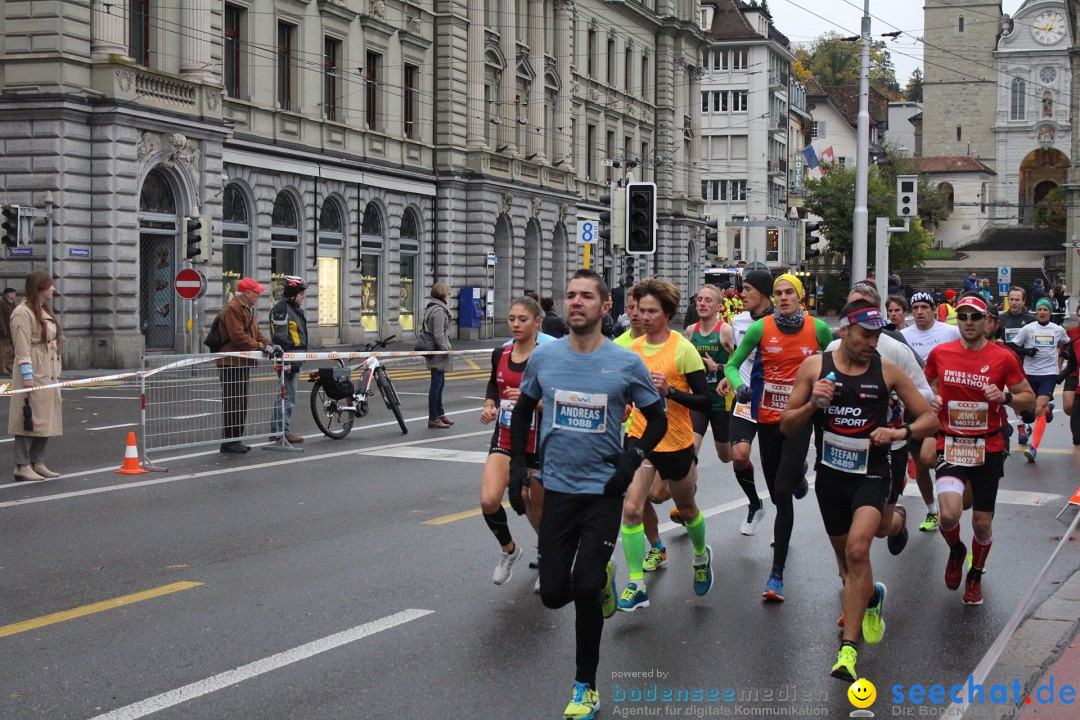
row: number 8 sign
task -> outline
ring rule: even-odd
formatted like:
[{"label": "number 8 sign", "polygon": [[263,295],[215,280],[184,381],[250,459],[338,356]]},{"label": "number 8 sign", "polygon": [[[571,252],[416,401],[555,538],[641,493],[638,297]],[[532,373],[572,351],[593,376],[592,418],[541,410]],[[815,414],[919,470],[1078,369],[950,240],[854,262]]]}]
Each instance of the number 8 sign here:
[{"label": "number 8 sign", "polygon": [[578,224],[577,241],[582,244],[590,244],[596,242],[599,232],[599,217],[579,217]]}]

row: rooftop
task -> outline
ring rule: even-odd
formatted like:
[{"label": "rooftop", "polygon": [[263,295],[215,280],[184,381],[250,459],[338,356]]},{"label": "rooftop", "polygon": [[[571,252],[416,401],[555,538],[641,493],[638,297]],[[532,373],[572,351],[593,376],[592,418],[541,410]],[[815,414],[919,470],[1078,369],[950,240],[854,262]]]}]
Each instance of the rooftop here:
[{"label": "rooftop", "polygon": [[919,165],[919,171],[925,173],[957,173],[970,172],[995,174],[992,169],[973,157],[960,155],[961,156],[940,156],[913,158]]}]

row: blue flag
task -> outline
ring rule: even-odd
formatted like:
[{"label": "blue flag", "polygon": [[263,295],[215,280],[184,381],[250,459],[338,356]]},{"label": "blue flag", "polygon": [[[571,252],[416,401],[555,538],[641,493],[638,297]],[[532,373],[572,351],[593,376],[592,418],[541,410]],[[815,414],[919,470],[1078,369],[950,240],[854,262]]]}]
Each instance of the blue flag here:
[{"label": "blue flag", "polygon": [[819,166],[819,162],[813,146],[812,145],[806,147],[803,152],[809,169],[815,169]]}]

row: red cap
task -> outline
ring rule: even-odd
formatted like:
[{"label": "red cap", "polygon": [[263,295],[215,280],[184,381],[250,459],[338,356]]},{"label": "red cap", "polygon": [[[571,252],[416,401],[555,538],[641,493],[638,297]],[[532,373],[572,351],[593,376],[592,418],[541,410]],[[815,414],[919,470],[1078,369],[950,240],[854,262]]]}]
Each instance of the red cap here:
[{"label": "red cap", "polygon": [[959,310],[964,307],[970,307],[980,312],[987,313],[987,305],[983,299],[975,296],[966,296],[959,301],[956,306],[956,309]]},{"label": "red cap", "polygon": [[240,280],[237,285],[237,291],[239,292],[254,291],[261,294],[266,291],[266,287],[258,283],[253,279],[245,277]]},{"label": "red cap", "polygon": [[952,289],[947,289],[944,293],[944,299],[948,301],[954,300],[956,297],[956,292]]}]

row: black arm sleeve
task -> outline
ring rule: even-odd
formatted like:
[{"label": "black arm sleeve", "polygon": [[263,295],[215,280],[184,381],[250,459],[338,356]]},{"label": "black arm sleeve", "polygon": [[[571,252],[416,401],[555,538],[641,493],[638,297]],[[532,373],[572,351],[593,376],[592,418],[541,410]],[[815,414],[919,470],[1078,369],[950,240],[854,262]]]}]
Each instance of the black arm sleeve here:
[{"label": "black arm sleeve", "polygon": [[511,416],[510,436],[511,444],[511,455],[524,455],[527,444],[529,431],[532,423],[532,414],[541,401],[522,392],[518,398]]},{"label": "black arm sleeve", "polygon": [[[663,402],[655,402],[643,408],[635,407],[634,412],[641,412],[647,424],[646,428],[636,446],[642,450],[645,455],[652,451],[663,438],[667,431],[668,425],[667,417]],[[527,434],[522,432],[522,447],[524,447]]]},{"label": "black arm sleeve", "polygon": [[498,365],[503,351],[503,347],[498,347],[493,351],[491,359],[492,370],[488,382],[485,395],[485,400],[492,400],[498,406],[500,399],[496,377]]},{"label": "black arm sleeve", "polygon": [[1076,354],[1077,346],[1080,341],[1074,340],[1067,344],[1062,352],[1063,357],[1065,358],[1066,362],[1062,370],[1057,379],[1057,383],[1061,383],[1078,369],[1078,359]]},{"label": "black arm sleeve", "polygon": [[707,384],[705,370],[691,372],[685,376],[693,393],[686,393],[674,388],[670,396],[671,400],[678,403],[691,410],[706,414],[710,412],[712,405],[711,389]]}]

